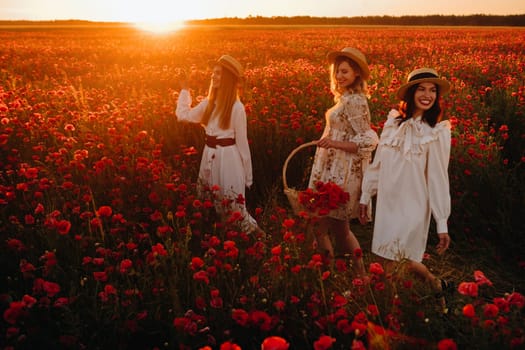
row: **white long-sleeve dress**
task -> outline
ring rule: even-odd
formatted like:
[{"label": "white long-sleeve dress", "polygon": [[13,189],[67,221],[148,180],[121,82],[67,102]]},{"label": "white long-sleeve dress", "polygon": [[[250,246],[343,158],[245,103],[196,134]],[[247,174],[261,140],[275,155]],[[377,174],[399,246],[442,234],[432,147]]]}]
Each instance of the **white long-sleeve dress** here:
[{"label": "white long-sleeve dress", "polygon": [[372,196],[377,195],[373,237],[372,242],[372,252],[387,259],[399,261],[404,258],[421,263],[426,248],[431,218],[432,215],[436,223],[437,233],[448,233],[447,221],[450,214],[451,206],[449,187],[448,168],[451,144],[450,121],[439,122],[433,128],[421,120],[421,117],[412,118],[400,125],[397,117],[401,114],[396,110],[391,110],[384,126],[374,160],[365,173],[362,186],[361,204],[367,204]]},{"label": "white long-sleeve dress", "polygon": [[341,96],[335,105],[326,112],[326,123],[322,138],[327,137],[334,141],[355,142],[358,146],[358,153],[352,153],[342,150],[333,148],[329,149],[318,147],[315,154],[309,181],[309,188],[315,188],[315,183],[318,181],[335,183],[350,195],[350,199],[346,205],[330,212],[329,217],[344,220],[359,217],[359,201],[363,174],[371,160],[371,156],[377,145],[378,141],[377,133],[371,127],[371,118],[367,99],[365,95],[360,93],[352,94],[347,92]]},{"label": "white long-sleeve dress", "polygon": [[[247,135],[247,119],[244,105],[238,99],[233,106],[230,127],[226,129],[221,129],[218,124],[218,117],[212,115],[208,123],[204,128],[207,135],[219,138],[235,138],[235,145],[213,148],[208,146],[204,146],[199,172],[199,182],[204,186],[219,186],[219,197],[214,205],[221,214],[225,213],[221,200],[227,198],[233,200],[229,209],[240,212],[243,217],[242,228],[250,232],[257,227],[256,221],[248,212],[245,205],[234,200],[240,196],[245,199],[245,188],[251,186],[253,181],[251,157]],[[192,98],[188,90],[182,89],[179,94],[176,110],[177,120],[200,123],[202,119],[208,103],[207,97],[192,108]]]}]

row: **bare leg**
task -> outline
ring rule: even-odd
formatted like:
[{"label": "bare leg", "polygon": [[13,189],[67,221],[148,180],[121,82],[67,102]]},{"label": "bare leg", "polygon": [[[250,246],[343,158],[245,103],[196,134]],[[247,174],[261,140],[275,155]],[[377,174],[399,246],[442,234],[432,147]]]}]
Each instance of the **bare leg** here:
[{"label": "bare leg", "polygon": [[357,239],[353,233],[350,229],[349,222],[345,220],[330,219],[331,231],[334,234],[335,238],[336,245],[339,251],[344,254],[349,254],[353,257],[355,271],[361,276],[365,276],[366,273],[362,259],[361,257],[356,257],[354,253],[356,249],[361,249],[360,245]]},{"label": "bare leg", "polygon": [[[436,289],[437,283],[439,281],[428,269],[425,265],[419,262],[411,261],[409,261],[409,265],[410,271],[414,273],[418,277],[424,281],[431,284],[432,285],[434,289]],[[441,289],[440,285],[438,289]]]},{"label": "bare leg", "polygon": [[[421,279],[427,283],[429,283],[432,289],[433,290],[439,293],[443,291],[442,289],[441,280],[433,275],[424,264],[420,263],[421,262],[409,261],[409,269]],[[446,308],[447,306],[444,297],[440,297],[440,302],[445,312],[447,311]]]},{"label": "bare leg", "polygon": [[306,250],[309,254],[317,250],[316,229],[315,225],[311,224],[309,224],[306,229],[305,244]]},{"label": "bare leg", "polygon": [[318,223],[318,228],[315,232],[315,238],[317,242],[317,250],[327,258],[331,261],[334,256],[334,251],[332,243],[328,231],[329,227],[329,223],[328,218],[322,218]]}]

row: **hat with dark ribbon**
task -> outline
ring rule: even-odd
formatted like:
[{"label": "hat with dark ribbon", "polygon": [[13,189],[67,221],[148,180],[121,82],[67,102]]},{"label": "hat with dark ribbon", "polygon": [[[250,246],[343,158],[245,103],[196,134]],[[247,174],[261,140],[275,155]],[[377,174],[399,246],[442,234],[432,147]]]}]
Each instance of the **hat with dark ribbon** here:
[{"label": "hat with dark ribbon", "polygon": [[425,82],[429,82],[435,84],[439,87],[439,91],[441,95],[443,95],[449,92],[451,88],[450,84],[447,80],[440,78],[435,70],[431,68],[420,68],[415,70],[414,70],[409,74],[407,79],[407,83],[400,86],[397,92],[397,97],[402,100],[405,100],[405,95],[407,91],[411,86]]}]

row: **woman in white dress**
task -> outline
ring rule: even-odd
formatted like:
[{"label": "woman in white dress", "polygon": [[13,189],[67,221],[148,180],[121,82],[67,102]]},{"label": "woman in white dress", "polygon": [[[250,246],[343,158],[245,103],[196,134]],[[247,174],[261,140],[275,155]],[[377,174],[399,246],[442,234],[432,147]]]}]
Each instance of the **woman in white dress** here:
[{"label": "woman in white dress", "polygon": [[[327,258],[333,258],[335,254],[330,234],[333,234],[338,253],[352,255],[361,246],[350,228],[349,221],[358,217],[360,192],[363,173],[370,162],[372,153],[378,142],[378,137],[376,133],[371,127],[371,119],[366,92],[366,81],[369,77],[370,73],[365,56],[357,49],[347,47],[342,50],[329,53],[331,88],[336,104],[326,112],[326,123],[324,131],[317,143],[317,148],[312,167],[309,183],[309,188],[315,188],[315,183],[319,181],[324,183],[331,182],[336,184],[343,190],[349,193],[350,199],[346,205],[330,212],[327,216],[322,216],[315,228],[315,238],[319,251],[326,254]],[[355,267],[358,273],[364,274],[364,267],[360,256],[354,256]]]},{"label": "woman in white dress", "polygon": [[[205,130],[206,136],[199,172],[199,183],[205,190],[210,190],[214,187],[218,188],[218,195],[215,201],[215,208],[223,217],[237,211],[242,215],[241,228],[248,233],[263,234],[256,221],[248,212],[244,203],[245,193],[245,188],[253,185],[251,156],[247,136],[247,119],[244,104],[239,100],[238,89],[239,82],[243,75],[243,68],[237,60],[228,55],[224,55],[219,58],[214,67],[207,97],[192,108],[192,98],[184,81],[177,101],[176,114],[178,120],[201,124]],[[225,201],[230,204],[225,206]]]},{"label": "woman in white dress", "polygon": [[368,204],[372,196],[377,195],[372,246],[372,252],[388,261],[397,261],[406,260],[411,271],[429,283],[437,292],[445,288],[447,283],[436,278],[422,262],[426,247],[431,217],[435,219],[438,238],[437,253],[442,255],[448,248],[450,243],[447,222],[451,210],[448,171],[451,143],[451,126],[448,120],[441,121],[442,111],[439,99],[450,90],[450,84],[445,80],[440,78],[434,69],[420,67],[409,74],[407,83],[401,86],[397,92],[397,97],[401,100],[399,109],[391,110],[385,123],[373,162],[367,170],[363,179],[360,212],[360,223],[365,223],[368,218]]}]

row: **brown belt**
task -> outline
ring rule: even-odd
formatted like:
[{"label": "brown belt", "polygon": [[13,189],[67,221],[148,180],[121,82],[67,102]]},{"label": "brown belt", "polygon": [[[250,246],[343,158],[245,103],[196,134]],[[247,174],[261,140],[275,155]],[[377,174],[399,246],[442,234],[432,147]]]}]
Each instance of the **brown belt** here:
[{"label": "brown belt", "polygon": [[233,138],[218,138],[215,136],[206,135],[205,138],[205,143],[208,147],[215,148],[218,146],[224,147],[234,145],[235,143],[235,139]]}]

